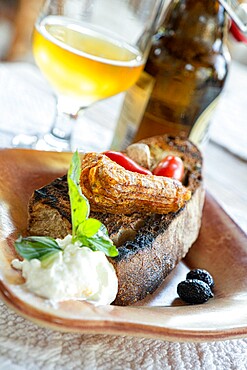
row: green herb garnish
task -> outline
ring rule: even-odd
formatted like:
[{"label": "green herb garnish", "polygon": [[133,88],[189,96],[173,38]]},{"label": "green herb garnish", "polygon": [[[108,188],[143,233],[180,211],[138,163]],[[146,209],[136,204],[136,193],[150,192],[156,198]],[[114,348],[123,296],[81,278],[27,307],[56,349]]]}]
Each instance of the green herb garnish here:
[{"label": "green herb garnish", "polygon": [[69,195],[71,208],[72,235],[75,239],[80,224],[84,222],[88,217],[90,210],[89,202],[86,197],[82,194],[81,189],[79,184],[81,171],[81,163],[80,158],[78,152],[74,152],[68,173],[67,178],[69,191]]},{"label": "green herb garnish", "polygon": [[71,164],[68,173],[68,179],[69,193],[71,208],[72,230],[72,235],[73,241],[80,240],[83,245],[88,247],[95,251],[103,251],[108,256],[114,257],[118,255],[118,251],[109,237],[107,230],[103,224],[98,220],[92,218],[88,218],[90,211],[90,206],[86,197],[82,194],[79,182],[81,171],[81,164],[78,152],[76,151],[73,156]]},{"label": "green herb garnish", "polygon": [[[78,152],[76,151],[73,155],[67,177],[71,210],[72,234],[72,242],[80,241],[82,245],[88,247],[94,251],[103,251],[107,256],[114,257],[118,255],[118,251],[109,237],[106,227],[98,220],[88,217],[90,212],[90,206],[87,198],[83,195],[79,184],[81,171],[81,164]],[[31,236],[26,238],[20,237],[15,241],[15,248],[19,255],[28,260],[36,258],[42,261],[46,260],[58,252],[62,250],[54,238],[39,236]]]},{"label": "green herb garnish", "polygon": [[15,242],[15,248],[19,255],[28,260],[34,259],[35,258],[41,260],[45,259],[57,252],[62,250],[60,246],[58,244],[55,239],[48,237],[36,236],[32,236],[24,238],[20,236]]}]

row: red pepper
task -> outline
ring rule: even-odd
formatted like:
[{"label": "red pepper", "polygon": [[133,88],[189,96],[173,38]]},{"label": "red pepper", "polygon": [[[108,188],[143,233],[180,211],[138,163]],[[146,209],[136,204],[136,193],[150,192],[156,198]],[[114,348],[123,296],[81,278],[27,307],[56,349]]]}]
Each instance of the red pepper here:
[{"label": "red pepper", "polygon": [[107,151],[102,154],[104,154],[112,160],[117,163],[121,166],[130,171],[135,172],[146,175],[152,175],[152,172],[136,163],[135,161],[130,158],[126,155],[120,152],[114,151]]},{"label": "red pepper", "polygon": [[175,179],[181,181],[184,175],[184,166],[183,162],[180,157],[169,155],[168,155],[160,161],[156,168],[153,170],[153,174],[157,176],[161,176],[170,177]]},{"label": "red pepper", "polygon": [[236,24],[236,23],[232,21],[231,25],[230,30],[235,39],[239,42],[241,42],[247,44],[247,38],[245,34],[243,34]]}]

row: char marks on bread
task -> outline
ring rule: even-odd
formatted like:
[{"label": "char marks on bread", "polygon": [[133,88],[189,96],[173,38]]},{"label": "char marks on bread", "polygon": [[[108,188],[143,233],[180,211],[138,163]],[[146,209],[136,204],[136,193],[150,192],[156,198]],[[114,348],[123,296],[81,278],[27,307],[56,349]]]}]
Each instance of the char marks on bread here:
[{"label": "char marks on bread", "polygon": [[[142,140],[141,143],[148,145],[150,152],[150,168],[155,167],[160,160],[169,154],[181,156],[185,166],[185,176],[183,182],[186,187],[191,193],[191,199],[185,203],[183,207],[176,211],[164,214],[136,212],[129,214],[91,211],[90,216],[99,219],[107,228],[110,236],[119,251],[118,257],[109,258],[115,269],[118,277],[119,287],[118,293],[114,304],[121,305],[130,305],[142,299],[149,293],[153,293],[177,264],[186,254],[198,235],[201,223],[202,210],[205,197],[202,178],[202,157],[200,151],[190,141],[165,135]],[[32,235],[43,235],[62,238],[71,233],[70,206],[68,192],[67,179],[66,175],[39,189],[35,190],[29,202],[29,209],[28,232]]]}]

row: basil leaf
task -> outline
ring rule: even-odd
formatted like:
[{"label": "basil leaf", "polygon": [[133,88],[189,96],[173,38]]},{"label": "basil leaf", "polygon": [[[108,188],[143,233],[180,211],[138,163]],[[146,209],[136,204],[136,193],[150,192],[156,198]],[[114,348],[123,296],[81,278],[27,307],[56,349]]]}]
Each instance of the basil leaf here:
[{"label": "basil leaf", "polygon": [[77,230],[80,224],[89,216],[90,208],[89,203],[86,197],[82,193],[80,186],[80,182],[81,166],[80,158],[77,150],[73,155],[71,163],[69,169],[67,178],[69,190],[70,203],[71,207],[72,234],[73,237],[75,237],[77,233]]},{"label": "basil leaf", "polygon": [[48,237],[36,236],[32,236],[24,238],[21,235],[15,242],[15,248],[18,254],[22,257],[28,260],[34,259],[35,258],[41,260],[41,261],[54,254],[62,250],[58,244],[55,239]]},{"label": "basil leaf", "polygon": [[89,243],[91,244],[91,248],[96,251],[100,251],[104,252],[106,256],[113,257],[117,256],[118,255],[118,251],[116,247],[115,247],[110,239],[96,238],[89,238]]},{"label": "basil leaf", "polygon": [[118,255],[118,251],[110,239],[106,239],[102,237],[101,238],[95,237],[86,237],[82,235],[78,237],[78,240],[83,244],[81,245],[86,246],[88,247],[94,251],[102,251],[105,255],[110,257],[114,257]]},{"label": "basil leaf", "polygon": [[100,221],[96,219],[90,218],[89,218],[82,223],[81,223],[77,229],[77,236],[83,235],[83,236],[87,237],[91,237],[95,235],[100,229],[102,225]]}]

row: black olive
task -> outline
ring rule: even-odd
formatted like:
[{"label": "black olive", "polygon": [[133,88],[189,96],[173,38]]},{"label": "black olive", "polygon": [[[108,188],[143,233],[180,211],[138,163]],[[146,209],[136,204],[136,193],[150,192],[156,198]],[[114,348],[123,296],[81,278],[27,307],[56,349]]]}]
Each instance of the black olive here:
[{"label": "black olive", "polygon": [[194,304],[198,304],[203,303],[209,300],[213,295],[211,289],[208,284],[200,280],[194,279],[189,279],[179,283],[177,287],[177,292],[180,298],[187,303]]},{"label": "black olive", "polygon": [[195,270],[191,270],[186,276],[186,279],[195,279],[203,281],[209,285],[211,289],[214,285],[214,281],[213,278],[209,272],[203,269],[193,269]]}]

